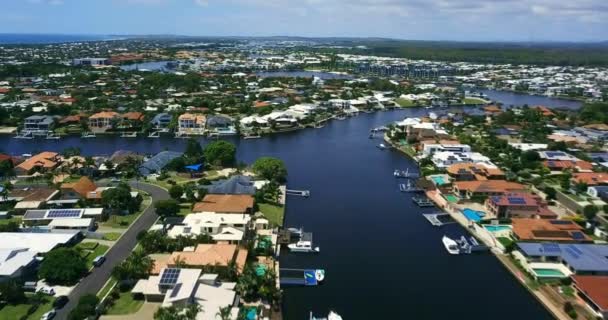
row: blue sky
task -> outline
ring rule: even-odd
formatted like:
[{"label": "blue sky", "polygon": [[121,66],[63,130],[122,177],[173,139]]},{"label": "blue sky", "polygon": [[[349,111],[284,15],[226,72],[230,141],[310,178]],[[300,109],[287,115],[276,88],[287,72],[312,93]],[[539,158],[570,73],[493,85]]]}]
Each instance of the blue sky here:
[{"label": "blue sky", "polygon": [[428,40],[486,41],[589,41],[608,40],[608,0],[351,0],[0,0],[2,7],[0,14],[0,33],[120,34],[172,34],[214,36],[271,36],[275,35],[381,37]]}]

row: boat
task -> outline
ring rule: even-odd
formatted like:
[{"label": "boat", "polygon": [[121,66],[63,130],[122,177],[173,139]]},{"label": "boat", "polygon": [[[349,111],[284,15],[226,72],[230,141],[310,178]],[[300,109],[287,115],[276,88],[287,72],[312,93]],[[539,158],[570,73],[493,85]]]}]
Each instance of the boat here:
[{"label": "boat", "polygon": [[82,134],[81,138],[94,138],[96,137],[95,133],[91,132],[86,132]]},{"label": "boat", "polygon": [[377,144],[377,148],[382,149],[380,150],[387,149],[387,146],[385,144],[381,143],[378,145]]},{"label": "boat", "polygon": [[160,131],[153,131],[155,132],[151,132],[148,136],[148,138],[159,138],[160,136]]},{"label": "boat", "polygon": [[460,248],[457,242],[454,240],[444,235],[442,239],[442,241],[446,249],[450,254],[454,255],[458,255],[460,252]]},{"label": "boat", "polygon": [[257,139],[261,138],[261,135],[247,135],[242,138],[244,139]]},{"label": "boat", "polygon": [[298,228],[296,228],[292,227],[287,229],[291,234],[291,235],[296,237],[301,238],[304,232],[302,227]]},{"label": "boat", "polygon": [[310,312],[310,315],[309,320],[343,320],[343,318],[337,313],[333,311],[330,311],[327,317],[323,317],[319,318],[314,316],[312,312]]},{"label": "boat", "polygon": [[53,134],[55,133],[50,132],[46,135],[45,139],[50,140],[56,140],[61,138],[60,136]]},{"label": "boat", "polygon": [[137,132],[123,132],[121,135],[121,137],[126,138],[136,138],[137,136]]},{"label": "boat", "polygon": [[340,115],[336,116],[336,119],[339,120],[345,120],[346,118],[346,116],[344,115]]},{"label": "boat", "polygon": [[319,253],[321,248],[317,247],[313,247],[311,241],[307,241],[301,240],[299,241],[288,245],[288,247],[291,252],[300,253]]}]

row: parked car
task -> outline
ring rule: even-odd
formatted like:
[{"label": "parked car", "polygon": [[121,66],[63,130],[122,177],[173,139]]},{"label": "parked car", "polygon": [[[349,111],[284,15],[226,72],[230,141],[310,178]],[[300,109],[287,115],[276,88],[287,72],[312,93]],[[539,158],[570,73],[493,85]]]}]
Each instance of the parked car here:
[{"label": "parked car", "polygon": [[96,267],[98,267],[102,265],[105,261],[106,260],[105,256],[97,256],[93,261],[93,265]]},{"label": "parked car", "polygon": [[55,292],[53,288],[49,287],[40,287],[37,292],[52,296],[55,295]]},{"label": "parked car", "polygon": [[35,292],[37,289],[37,282],[35,281],[27,281],[29,282],[25,282],[23,286],[24,291],[28,291]]},{"label": "parked car", "polygon": [[56,311],[53,309],[49,311],[42,315],[41,320],[50,320],[54,318],[56,314]]},{"label": "parked car", "polygon": [[57,297],[53,303],[53,307],[56,309],[60,309],[64,307],[67,303],[69,300],[69,298],[67,296],[63,295],[58,297]]}]

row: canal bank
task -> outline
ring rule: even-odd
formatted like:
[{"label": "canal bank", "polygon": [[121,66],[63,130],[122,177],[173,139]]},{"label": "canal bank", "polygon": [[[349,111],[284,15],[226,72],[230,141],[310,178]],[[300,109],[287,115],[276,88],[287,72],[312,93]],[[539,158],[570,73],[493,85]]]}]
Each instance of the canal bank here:
[{"label": "canal bank", "polygon": [[[396,151],[377,149],[378,139],[368,139],[369,130],[403,118],[424,116],[429,110],[413,109],[364,114],[342,121],[331,121],[321,129],[299,131],[247,140],[227,138],[238,145],[237,160],[251,163],[261,156],[271,156],[283,159],[289,171],[289,187],[311,190],[311,198],[291,197],[286,208],[286,226],[302,226],[315,235],[315,243],[323,249],[319,255],[284,255],[280,258],[281,268],[320,268],[326,270],[326,282],[321,286],[286,289],[283,303],[284,319],[305,319],[309,313],[326,314],[333,309],[346,319],[498,319],[552,319],[551,315],[489,254],[458,256],[449,255],[441,243],[442,235],[455,236],[467,233],[460,225],[454,224],[438,229],[429,224],[421,215],[434,210],[417,208],[408,194],[400,192],[392,171],[416,168],[416,164]],[[0,140],[4,152],[20,154],[46,150],[60,151],[68,147],[80,147],[85,155],[111,154],[119,148],[148,154],[165,150],[183,151],[186,143],[183,139],[163,138],[158,139],[105,137],[87,140],[72,136],[58,141],[42,140],[17,140],[4,135]],[[203,144],[211,140],[197,137]]]}]

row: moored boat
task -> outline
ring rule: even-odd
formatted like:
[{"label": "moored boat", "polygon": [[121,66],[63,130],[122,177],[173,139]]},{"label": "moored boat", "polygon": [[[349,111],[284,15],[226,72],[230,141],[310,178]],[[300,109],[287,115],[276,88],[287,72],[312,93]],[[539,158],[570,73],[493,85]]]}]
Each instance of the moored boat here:
[{"label": "moored boat", "polygon": [[458,255],[460,252],[460,248],[457,242],[454,240],[444,235],[442,239],[442,241],[446,249],[450,254],[454,255]]},{"label": "moored boat", "polygon": [[300,240],[300,241],[288,245],[288,247],[291,252],[302,253],[316,253],[320,252],[320,248],[318,247],[313,247],[311,241],[304,241]]}]

